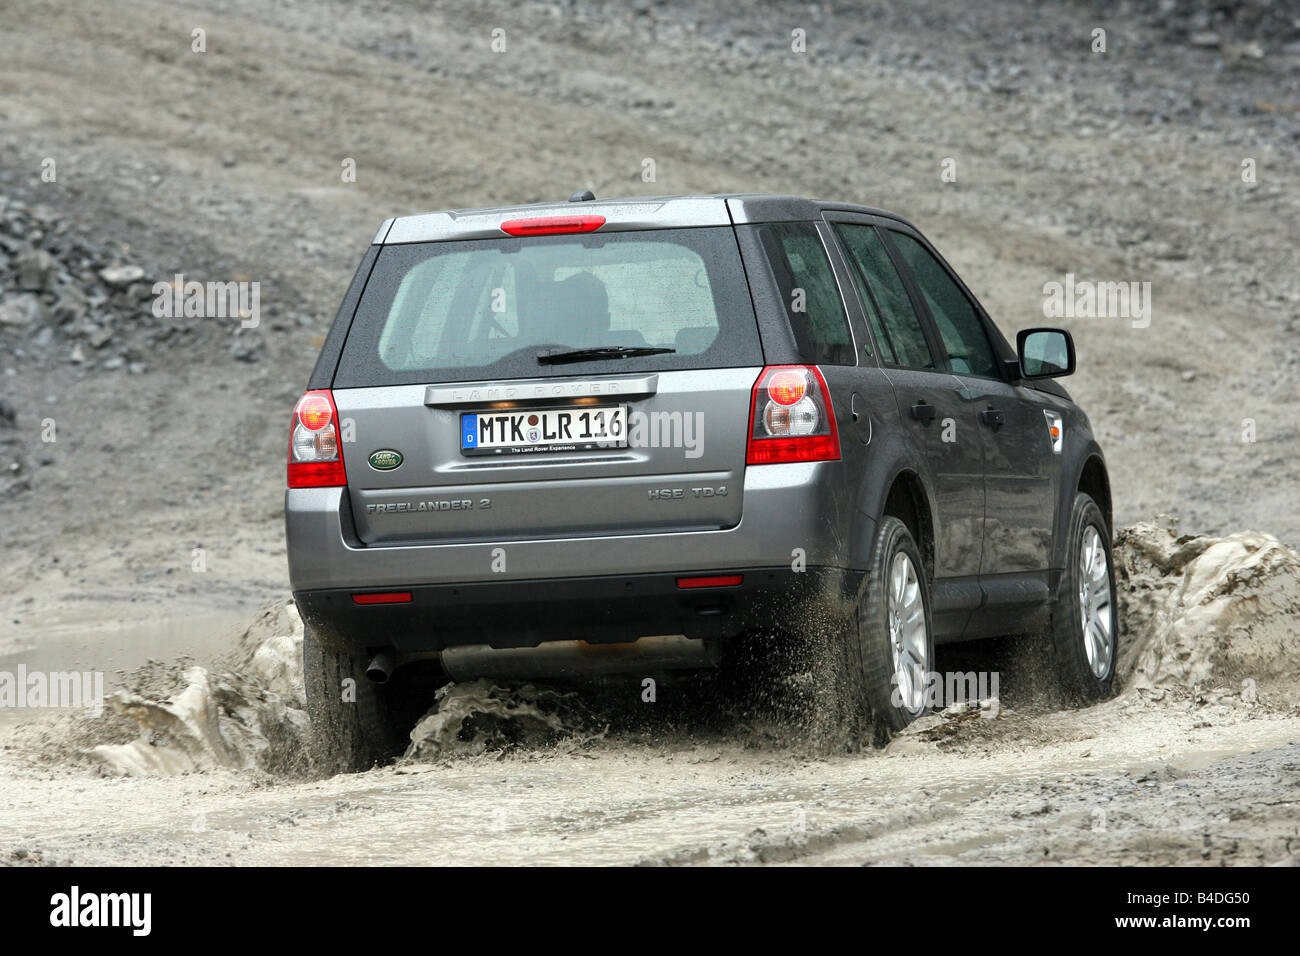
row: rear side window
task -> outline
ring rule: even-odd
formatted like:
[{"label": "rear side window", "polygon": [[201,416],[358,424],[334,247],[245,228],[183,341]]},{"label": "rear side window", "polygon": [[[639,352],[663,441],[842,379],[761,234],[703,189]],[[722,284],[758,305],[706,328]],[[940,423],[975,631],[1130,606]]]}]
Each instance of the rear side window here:
[{"label": "rear side window", "polygon": [[814,224],[806,222],[787,222],[765,225],[761,230],[762,240],[780,289],[800,356],[810,364],[856,365],[856,357],[844,305],[825,248]]},{"label": "rear side window", "polygon": [[897,367],[917,369],[934,369],[936,365],[920,321],[898,273],[879,235],[874,226],[840,223],[834,226],[846,246],[870,322],[885,363]]},{"label": "rear side window", "polygon": [[[756,365],[763,364],[756,323],[732,229],[702,228],[407,244],[383,247],[363,294],[343,351],[335,386],[342,387]],[[666,348],[674,351],[658,355],[557,365],[538,363],[540,354],[610,346]]]},{"label": "rear side window", "polygon": [[998,378],[997,364],[994,353],[976,308],[947,270],[922,244],[910,235],[891,230],[891,236],[904,260],[910,268],[938,328],[950,361],[952,371],[959,374],[970,374]]}]

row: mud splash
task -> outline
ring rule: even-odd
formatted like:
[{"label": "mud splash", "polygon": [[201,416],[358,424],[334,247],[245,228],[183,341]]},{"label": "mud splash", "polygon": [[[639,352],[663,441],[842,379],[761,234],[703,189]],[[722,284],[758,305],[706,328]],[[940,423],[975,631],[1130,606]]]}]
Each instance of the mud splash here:
[{"label": "mud splash", "polygon": [[1115,548],[1126,638],[1121,650],[1119,681],[1124,688],[1155,695],[1170,691],[1229,690],[1285,708],[1300,704],[1300,556],[1270,535],[1250,530],[1219,538],[1177,535],[1175,529],[1143,523],[1120,531]]},{"label": "mud splash", "polygon": [[[107,701],[111,714],[135,725],[134,739],[80,747],[80,753],[104,774],[124,776],[173,775],[216,770],[261,771],[279,776],[314,775],[312,728],[306,713],[302,668],[302,621],[291,601],[265,610],[239,638],[233,651],[207,666],[147,667],[127,676],[128,689],[116,691]],[[556,752],[565,752],[604,734],[576,694],[528,684],[502,686],[486,680],[446,685],[437,692],[432,707],[410,733],[411,742],[399,762],[406,766],[454,756],[543,748],[563,742]],[[91,730],[81,721],[69,734],[78,740]]]},{"label": "mud splash", "polygon": [[533,749],[552,745],[568,738],[575,744],[603,736],[604,731],[586,733],[594,724],[593,717],[574,692],[563,692],[531,684],[501,686],[489,680],[477,680],[472,682],[446,685],[437,692],[434,705],[410,732],[411,742],[400,762],[404,764],[428,761],[455,754],[476,755],[491,751],[503,752],[518,748]]},{"label": "mud splash", "polygon": [[[1300,701],[1300,556],[1266,533],[1247,531],[1220,538],[1178,535],[1170,528],[1144,523],[1119,531],[1115,552],[1124,633],[1118,686],[1124,699],[1138,693],[1150,706],[1163,699],[1214,694],[1286,711]],[[170,775],[223,769],[300,776],[314,774],[312,730],[306,715],[301,666],[302,624],[291,601],[263,611],[226,656],[206,666],[155,663],[132,674],[108,702],[112,713],[107,723],[80,719],[65,729],[64,751],[71,747],[105,773],[120,775]],[[399,765],[409,767],[461,756],[530,751],[572,752],[628,721],[614,708],[602,709],[599,697],[532,684],[481,680],[443,686],[413,730]],[[916,724],[893,745],[895,749],[936,741],[972,721],[990,734],[1016,723],[1010,710],[987,722],[974,710],[950,709]]]},{"label": "mud splash", "polygon": [[112,711],[136,723],[140,734],[129,742],[101,744],[90,748],[85,755],[105,773],[115,775],[178,774],[220,768],[263,771],[282,775],[307,773],[312,769],[310,754],[311,729],[305,710],[301,663],[302,626],[292,601],[264,611],[240,638],[233,653],[210,669],[194,665],[183,670],[184,689],[165,698],[155,690],[118,690],[107,701]]}]

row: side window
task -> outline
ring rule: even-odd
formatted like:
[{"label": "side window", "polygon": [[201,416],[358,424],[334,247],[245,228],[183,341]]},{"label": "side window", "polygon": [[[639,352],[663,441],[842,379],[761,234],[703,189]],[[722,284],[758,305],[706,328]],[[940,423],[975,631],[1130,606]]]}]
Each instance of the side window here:
[{"label": "side window", "polygon": [[856,357],[844,305],[825,249],[814,224],[806,222],[773,223],[762,228],[763,242],[777,279],[799,352],[805,361],[815,364],[856,365]]},{"label": "side window", "polygon": [[938,328],[949,356],[953,373],[971,374],[999,378],[996,358],[975,307],[942,264],[918,241],[909,235],[891,230],[891,234],[904,260],[910,268]]},{"label": "side window", "polygon": [[895,366],[918,369],[935,369],[935,361],[925,337],[921,322],[912,305],[902,281],[874,227],[867,225],[840,223],[834,226],[847,248],[870,322],[885,363]]}]

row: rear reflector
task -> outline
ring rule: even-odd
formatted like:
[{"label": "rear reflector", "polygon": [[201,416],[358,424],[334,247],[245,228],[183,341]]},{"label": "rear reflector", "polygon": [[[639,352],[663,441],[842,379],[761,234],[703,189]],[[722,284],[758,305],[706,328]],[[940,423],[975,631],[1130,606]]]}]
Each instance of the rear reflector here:
[{"label": "rear reflector", "polygon": [[364,605],[410,603],[412,599],[412,592],[374,592],[370,593],[354,593],[351,598],[355,604]]},{"label": "rear reflector", "polygon": [[732,587],[740,585],[743,580],[743,575],[735,575],[690,577],[681,577],[676,580],[677,587],[684,589],[699,588]]},{"label": "rear reflector", "polygon": [[604,225],[606,221],[605,217],[596,215],[545,217],[507,220],[501,224],[501,230],[512,236],[532,236],[592,232]]},{"label": "rear reflector", "polygon": [[840,459],[839,444],[830,436],[816,436],[807,438],[792,438],[768,439],[751,443],[747,464],[755,465],[830,460]]}]

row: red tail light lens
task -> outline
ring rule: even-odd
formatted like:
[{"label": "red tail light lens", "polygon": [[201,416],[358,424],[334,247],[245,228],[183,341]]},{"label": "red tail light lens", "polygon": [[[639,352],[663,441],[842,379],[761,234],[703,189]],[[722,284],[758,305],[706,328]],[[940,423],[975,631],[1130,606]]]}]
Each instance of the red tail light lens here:
[{"label": "red tail light lens", "polygon": [[771,400],[782,406],[794,405],[805,397],[807,390],[807,379],[804,370],[783,369],[773,373],[766,384],[766,390]]},{"label": "red tail light lens", "polygon": [[501,230],[512,236],[531,236],[593,232],[606,223],[606,217],[595,215],[544,217],[507,220],[501,224]]},{"label": "red tail light lens", "polygon": [[837,427],[826,381],[817,366],[769,366],[758,376],[753,389],[747,459],[749,465],[830,460],[841,458]]},{"label": "red tail light lens", "polygon": [[347,480],[339,442],[339,426],[336,406],[329,390],[316,390],[305,393],[297,404],[292,417],[287,482],[289,488],[329,487],[346,486]]},{"label": "red tail light lens", "polygon": [[320,430],[330,422],[333,416],[331,403],[325,396],[319,393],[308,393],[298,402],[297,413],[300,421],[308,429],[314,431]]}]

